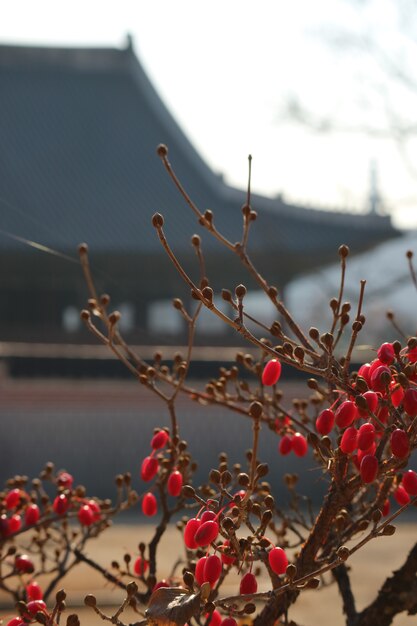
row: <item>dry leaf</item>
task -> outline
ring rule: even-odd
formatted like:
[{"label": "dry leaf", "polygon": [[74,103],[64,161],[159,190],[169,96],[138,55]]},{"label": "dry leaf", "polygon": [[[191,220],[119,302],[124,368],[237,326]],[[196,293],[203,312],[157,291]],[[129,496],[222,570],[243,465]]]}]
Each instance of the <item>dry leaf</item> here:
[{"label": "dry leaf", "polygon": [[198,614],[200,609],[200,594],[190,594],[184,589],[174,587],[172,588],[158,588],[152,595],[149,602],[149,606],[145,614],[151,626],[184,626],[189,619],[194,615]]}]

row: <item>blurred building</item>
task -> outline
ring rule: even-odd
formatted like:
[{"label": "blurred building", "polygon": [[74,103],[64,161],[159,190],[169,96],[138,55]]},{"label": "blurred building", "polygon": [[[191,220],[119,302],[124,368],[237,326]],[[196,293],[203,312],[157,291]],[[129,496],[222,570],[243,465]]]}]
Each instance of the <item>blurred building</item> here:
[{"label": "blurred building", "polygon": [[[146,75],[129,41],[125,49],[77,49],[0,46],[0,339],[88,341],[88,334],[78,328],[78,310],[84,306],[87,293],[79,264],[61,255],[76,259],[78,243],[87,241],[99,292],[109,292],[115,305],[124,310],[123,321],[127,333],[136,341],[147,341],[151,322],[161,341],[179,330],[177,322],[170,326],[172,314],[166,312],[166,301],[176,295],[188,301],[190,292],[169,262],[150,223],[155,210],[165,215],[165,232],[173,250],[195,278],[199,279],[190,238],[195,231],[203,236],[203,248],[207,254],[207,273],[216,292],[243,282],[250,288],[254,284],[235,257],[205,232],[168,177],[155,153],[158,143],[168,144],[170,159],[182,183],[202,211],[213,209],[216,227],[233,242],[240,240],[242,229],[241,205],[245,202],[245,191],[231,188],[205,164],[164,105]],[[338,245],[345,242],[357,253],[397,234],[386,215],[320,211],[287,203],[282,199],[252,195],[252,207],[259,213],[249,237],[249,251],[258,268],[272,284],[282,287],[296,275],[336,259]],[[39,246],[58,251],[60,255],[45,252]]]}]

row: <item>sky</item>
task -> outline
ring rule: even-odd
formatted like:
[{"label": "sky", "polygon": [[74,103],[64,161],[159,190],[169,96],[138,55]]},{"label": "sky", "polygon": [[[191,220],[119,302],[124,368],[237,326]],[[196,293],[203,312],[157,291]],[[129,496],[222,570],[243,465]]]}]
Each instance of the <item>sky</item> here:
[{"label": "sky", "polygon": [[[192,0],[120,0],[116,3],[105,0],[12,0],[0,0],[0,43],[123,47],[128,33],[132,35],[136,52],[155,87],[189,138],[213,170],[224,175],[226,182],[238,187],[246,187],[248,154],[252,154],[252,189],[271,196],[281,194],[288,201],[316,207],[361,212],[368,208],[371,162],[376,163],[379,192],[382,198],[382,210],[390,213],[396,225],[402,228],[417,228],[417,141],[393,141],[390,127],[394,120],[396,129],[417,126],[417,88],[412,75],[417,59],[414,41],[417,25],[410,0],[266,0],[211,0],[207,2]],[[313,124],[300,124],[287,116],[287,103],[295,98],[313,119]],[[331,119],[337,130],[318,134],[313,127],[321,118]],[[346,132],[352,128],[372,127],[373,137],[361,132]]]}]

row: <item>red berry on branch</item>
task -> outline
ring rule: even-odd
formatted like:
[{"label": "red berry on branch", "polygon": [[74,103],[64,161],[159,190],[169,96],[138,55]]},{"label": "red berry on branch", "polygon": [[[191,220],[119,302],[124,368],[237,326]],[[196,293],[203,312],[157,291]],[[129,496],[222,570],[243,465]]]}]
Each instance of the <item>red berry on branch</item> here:
[{"label": "red berry on branch", "polygon": [[368,484],[374,481],[378,473],[379,466],[377,458],[372,455],[368,454],[363,457],[360,466],[360,474],[363,482]]},{"label": "red berry on branch", "polygon": [[408,495],[413,496],[417,496],[417,473],[411,469],[403,473],[402,484]]},{"label": "red berry on branch", "polygon": [[410,501],[410,497],[402,484],[401,483],[393,493],[394,498],[399,505],[403,506],[409,503]]},{"label": "red berry on branch", "polygon": [[408,456],[410,452],[410,444],[409,439],[407,434],[404,430],[400,429],[395,429],[391,434],[390,438],[390,442],[392,454],[398,458],[404,458]]},{"label": "red berry on branch", "polygon": [[157,512],[157,501],[155,496],[151,492],[147,492],[143,498],[142,503],[142,510],[143,514],[149,517],[154,516]]},{"label": "red berry on branch", "polygon": [[282,455],[286,455],[290,453],[292,449],[293,441],[292,443],[292,438],[288,435],[284,435],[280,440],[278,449],[280,454]]},{"label": "red berry on branch", "polygon": [[154,478],[158,471],[159,466],[159,462],[156,458],[151,456],[146,456],[142,463],[141,470],[141,478],[146,482],[148,482]]},{"label": "red berry on branch", "polygon": [[157,582],[154,586],[152,590],[152,593],[158,589],[161,588],[166,588],[170,587],[170,584],[164,579],[160,580],[162,581]]},{"label": "red berry on branch", "polygon": [[9,533],[12,534],[18,532],[21,528],[22,525],[21,516],[17,514],[14,514],[9,520]]},{"label": "red berry on branch", "polygon": [[21,497],[21,493],[20,489],[13,489],[6,494],[5,501],[6,509],[10,510],[16,507],[17,507],[20,502]]},{"label": "red berry on branch", "polygon": [[43,596],[43,592],[40,586],[36,581],[31,581],[26,587],[26,596],[28,601],[33,600],[42,600]]},{"label": "red berry on branch", "polygon": [[350,454],[356,450],[357,446],[357,442],[358,432],[354,426],[349,426],[344,432],[342,436],[340,444],[340,448],[344,454]]},{"label": "red berry on branch", "polygon": [[[149,564],[147,560],[146,560],[140,556],[135,560],[134,567],[134,571],[137,576],[143,576],[149,568]],[[167,584],[164,586],[168,586]]]},{"label": "red berry on branch", "polygon": [[167,483],[167,489],[170,496],[177,497],[180,495],[182,488],[183,482],[183,478],[181,473],[177,469],[170,474]]},{"label": "red berry on branch", "polygon": [[240,584],[240,594],[244,595],[256,593],[258,586],[255,575],[248,571],[242,578]]},{"label": "red berry on branch", "polygon": [[228,618],[223,619],[220,625],[221,626],[238,626],[238,625],[235,619],[231,617],[226,617]]},{"label": "red berry on branch", "polygon": [[80,523],[85,526],[89,526],[93,523],[94,519],[94,514],[91,508],[87,505],[83,505],[79,510],[77,514]]},{"label": "red berry on branch", "polygon": [[[371,386],[373,390],[379,392],[383,394],[386,393],[387,385],[389,385],[391,381],[391,372],[389,368],[385,365],[381,365],[374,370],[371,376]],[[386,382],[386,377],[389,382]]]},{"label": "red berry on branch", "polygon": [[414,363],[417,362],[417,347],[411,349],[407,352],[406,356],[410,363]]},{"label": "red berry on branch", "polygon": [[358,376],[362,378],[367,382],[368,386],[370,385],[370,372],[371,366],[369,363],[365,363],[359,368],[358,372]]},{"label": "red berry on branch", "polygon": [[16,556],[14,562],[14,566],[17,571],[21,573],[31,573],[35,570],[32,560],[25,554],[18,556]]},{"label": "red berry on branch", "polygon": [[378,394],[374,391],[366,391],[362,396],[366,401],[368,408],[367,410],[358,408],[358,413],[360,417],[368,417],[369,413],[375,413],[377,409],[379,400]]},{"label": "red berry on branch", "polygon": [[379,360],[386,365],[390,365],[394,360],[395,356],[395,352],[392,343],[387,342],[382,344],[378,350],[377,355]]},{"label": "red berry on branch", "polygon": [[296,432],[292,438],[292,448],[297,457],[301,457],[305,456],[308,450],[308,446],[306,438],[300,433]]},{"label": "red berry on branch", "polygon": [[211,520],[215,520],[217,516],[215,512],[211,510],[207,510],[203,512],[200,519],[201,523],[203,523]]},{"label": "red berry on branch", "polygon": [[192,549],[196,549],[198,546],[195,540],[195,535],[201,524],[200,520],[196,518],[191,518],[186,524],[184,531],[184,542],[187,548]]},{"label": "red berry on branch", "polygon": [[403,387],[399,384],[395,382],[393,382],[390,386],[391,399],[392,405],[396,408],[402,403],[404,396],[404,391]]},{"label": "red berry on branch", "polygon": [[12,619],[8,621],[6,626],[26,626],[26,624],[21,617],[13,617]]},{"label": "red berry on branch", "polygon": [[220,577],[222,570],[222,563],[220,558],[216,555],[211,555],[205,561],[203,574],[204,582],[209,582],[212,587],[214,586],[217,581]]},{"label": "red berry on branch", "polygon": [[38,612],[42,612],[46,613],[47,611],[47,607],[44,601],[42,600],[31,600],[33,601],[29,601],[26,605],[30,615],[30,618],[33,618]]},{"label": "red berry on branch", "polygon": [[71,490],[73,483],[74,479],[72,475],[67,472],[64,472],[64,471],[59,473],[57,477],[57,481],[58,485],[66,489],[67,489]]},{"label": "red berry on branch", "polygon": [[166,446],[169,440],[169,434],[164,430],[160,430],[160,431],[156,433],[153,437],[151,441],[151,447],[155,450],[160,449]]},{"label": "red berry on branch", "polygon": [[375,440],[375,428],[373,424],[369,423],[364,423],[359,429],[358,434],[357,445],[360,450],[367,450],[371,447]]},{"label": "red berry on branch", "polygon": [[26,507],[25,512],[25,523],[28,527],[35,524],[39,521],[40,517],[40,512],[39,507],[35,504],[31,504]]},{"label": "red berry on branch", "polygon": [[213,520],[209,520],[201,524],[196,533],[194,539],[198,547],[206,546],[210,544],[217,538],[219,531],[219,526],[217,522]]},{"label": "red berry on branch", "polygon": [[385,517],[390,513],[391,506],[390,503],[389,499],[386,499],[383,505],[382,510],[382,516]]},{"label": "red berry on branch", "polygon": [[274,547],[268,554],[268,558],[269,564],[272,570],[275,574],[280,575],[285,573],[288,565],[288,559],[285,552],[282,548],[278,547]]},{"label": "red berry on branch", "polygon": [[335,419],[336,423],[339,428],[343,429],[351,425],[356,418],[358,413],[356,405],[350,400],[346,400],[340,404],[335,413]]},{"label": "red berry on branch", "polygon": [[413,417],[417,416],[417,389],[409,387],[411,388],[406,389],[404,393],[403,404],[404,409],[409,416]]},{"label": "red berry on branch", "polygon": [[222,617],[220,613],[216,610],[212,612],[214,613],[209,614],[209,613],[205,614],[205,618],[207,626],[220,626],[222,622]]},{"label": "red berry on branch", "polygon": [[60,495],[56,497],[53,503],[53,509],[58,515],[62,515],[66,513],[70,505],[70,502],[68,498],[65,494],[60,494]]},{"label": "red berry on branch", "polygon": [[91,499],[87,501],[87,505],[89,506],[93,513],[93,521],[95,522],[100,520],[101,518],[101,510],[100,506],[95,500]]},{"label": "red berry on branch", "polygon": [[197,583],[201,586],[205,583],[204,576],[204,568],[208,557],[204,556],[199,559],[196,564],[195,571],[195,579]]},{"label": "red berry on branch", "polygon": [[334,412],[330,409],[324,409],[318,416],[316,420],[316,428],[317,432],[323,436],[328,435],[331,431],[334,425],[335,420],[335,416]]},{"label": "red berry on branch", "polygon": [[358,450],[357,456],[359,465],[358,470],[360,468],[360,464],[365,455],[370,455],[374,456],[376,452],[376,443],[374,442],[371,447],[366,450]]},{"label": "red berry on branch", "polygon": [[266,386],[271,386],[275,384],[279,380],[281,373],[281,368],[282,370],[281,363],[277,360],[272,358],[265,366],[262,375],[262,384]]}]

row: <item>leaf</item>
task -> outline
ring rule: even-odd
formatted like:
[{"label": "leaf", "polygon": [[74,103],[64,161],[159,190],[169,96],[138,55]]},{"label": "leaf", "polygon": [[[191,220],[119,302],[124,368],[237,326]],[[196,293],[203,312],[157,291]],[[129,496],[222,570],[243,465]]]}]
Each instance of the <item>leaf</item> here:
[{"label": "leaf", "polygon": [[177,587],[171,588],[158,588],[152,595],[149,602],[149,606],[145,614],[149,622],[150,626],[184,626],[187,621],[194,615],[198,614],[200,610],[200,594],[190,594],[184,589]]}]

